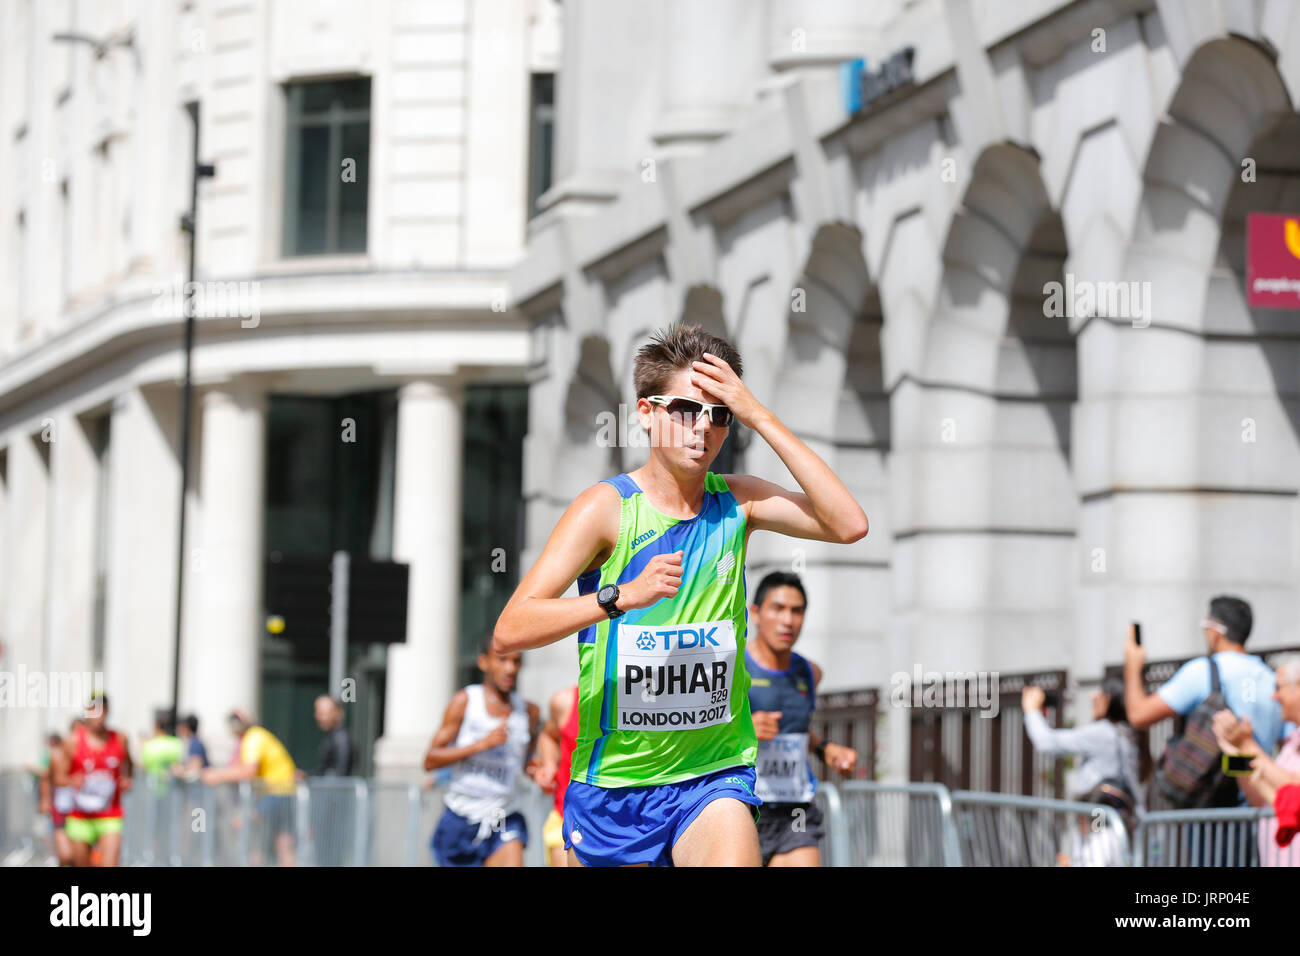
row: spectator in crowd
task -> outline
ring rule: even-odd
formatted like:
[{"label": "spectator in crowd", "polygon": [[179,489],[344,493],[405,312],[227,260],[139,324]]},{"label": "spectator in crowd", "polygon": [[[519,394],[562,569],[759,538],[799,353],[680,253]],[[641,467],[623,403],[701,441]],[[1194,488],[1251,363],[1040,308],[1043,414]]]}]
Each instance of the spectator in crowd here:
[{"label": "spectator in crowd", "polygon": [[331,697],[323,695],[315,700],[315,721],[326,735],[319,752],[318,764],[312,775],[318,776],[351,776],[353,761],[352,741],[344,723],[344,709],[341,702]]},{"label": "spectator in crowd", "polygon": [[1245,652],[1244,645],[1252,630],[1253,620],[1250,604],[1238,598],[1221,595],[1211,600],[1208,615],[1201,623],[1209,655],[1189,660],[1166,682],[1152,694],[1145,693],[1142,677],[1146,656],[1145,648],[1137,644],[1131,627],[1125,651],[1125,701],[1129,722],[1134,729],[1141,730],[1168,718],[1187,715],[1211,695],[1210,659],[1217,665],[1223,697],[1234,715],[1249,718],[1255,739],[1263,751],[1270,752],[1279,738],[1282,725],[1281,709],[1274,697],[1275,682],[1272,670],[1259,658]]},{"label": "spectator in crowd", "polygon": [[173,767],[181,765],[183,761],[185,750],[183,742],[174,734],[175,724],[173,712],[164,708],[155,711],[153,735],[141,745],[141,764],[145,773],[145,779],[148,786],[159,788],[170,778]]},{"label": "spectator in crowd", "polygon": [[[1249,717],[1239,720],[1230,710],[1222,710],[1215,715],[1214,732],[1220,749],[1229,754],[1246,754],[1253,757],[1251,777],[1238,777],[1238,785],[1251,806],[1269,806],[1274,804],[1276,793],[1283,786],[1300,784],[1300,672],[1300,655],[1291,654],[1277,660],[1275,670],[1276,688],[1272,697],[1280,704],[1283,718],[1291,730],[1275,758],[1260,747],[1253,734]],[[1277,817],[1260,820],[1259,844],[1260,864],[1264,866],[1300,866],[1300,853],[1295,848],[1288,854],[1280,853],[1275,839],[1278,826]]]},{"label": "spectator in crowd", "polygon": [[228,728],[239,740],[237,758],[227,767],[210,767],[202,772],[202,781],[209,785],[245,781],[257,781],[261,795],[258,804],[258,813],[262,816],[267,845],[272,846],[280,866],[293,866],[296,862],[293,837],[294,820],[295,765],[286,748],[270,731],[258,724],[248,712],[238,709],[227,715]]},{"label": "spectator in crowd", "polygon": [[[1275,685],[1272,670],[1258,657],[1246,653],[1244,647],[1253,627],[1253,613],[1247,601],[1229,595],[1212,598],[1207,616],[1200,622],[1208,654],[1187,662],[1153,694],[1146,694],[1142,678],[1147,652],[1137,641],[1131,625],[1125,651],[1126,706],[1131,725],[1139,731],[1172,716],[1189,716],[1213,694],[1212,665],[1224,700],[1235,716],[1249,718],[1255,739],[1263,751],[1270,752],[1279,737],[1282,725],[1280,706],[1272,699]],[[1219,865],[1229,860],[1238,860],[1254,866],[1258,844],[1243,831],[1226,844],[1215,841],[1213,827],[1209,824],[1191,835],[1192,854],[1204,865]],[[1246,805],[1245,796],[1222,775],[1212,776],[1203,797],[1209,806]]]},{"label": "spectator in crowd", "polygon": [[[1074,782],[1075,798],[1084,802],[1105,804],[1116,809],[1129,835],[1134,832],[1139,816],[1144,812],[1139,775],[1138,749],[1126,717],[1123,682],[1117,678],[1107,678],[1091,698],[1091,721],[1081,727],[1054,729],[1049,726],[1042,712],[1046,696],[1041,688],[1029,685],[1022,691],[1022,706],[1026,731],[1037,753],[1050,756],[1077,755],[1082,759]],[[1117,833],[1104,833],[1092,827],[1093,821],[1081,821],[1081,828],[1066,854],[1070,865],[1122,865],[1124,839]]]},{"label": "spectator in crowd", "polygon": [[198,735],[199,721],[196,715],[191,714],[185,717],[178,725],[178,733],[185,746],[185,759],[183,765],[172,768],[176,774],[191,779],[197,779],[210,764],[205,746]]}]

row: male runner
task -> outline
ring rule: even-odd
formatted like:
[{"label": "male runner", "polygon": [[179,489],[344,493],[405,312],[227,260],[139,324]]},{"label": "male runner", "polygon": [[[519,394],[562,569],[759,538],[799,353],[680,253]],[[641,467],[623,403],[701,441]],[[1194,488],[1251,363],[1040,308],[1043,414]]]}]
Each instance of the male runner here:
[{"label": "male runner", "polygon": [[543,835],[548,865],[562,867],[567,865],[568,856],[564,847],[563,826],[564,799],[570,779],[572,754],[576,746],[579,724],[579,689],[576,685],[554,693],[550,703],[550,716],[538,740],[538,751],[542,769],[534,779],[545,792],[554,792],[554,808],[545,821]]},{"label": "male runner", "polygon": [[463,687],[452,699],[425,756],[424,769],[429,772],[455,763],[451,782],[444,801],[446,808],[431,839],[432,854],[440,866],[521,867],[528,838],[526,821],[515,803],[515,784],[535,746],[540,719],[539,708],[514,691],[522,660],[519,653],[494,653],[490,637],[485,639],[477,663],[484,676],[483,683]]},{"label": "male runner", "polygon": [[[864,537],[869,527],[863,510],[829,467],[754,397],[740,379],[741,357],[726,341],[695,325],[659,330],[637,353],[634,368],[638,421],[650,433],[649,463],[588,488],[570,505],[497,621],[495,639],[499,652],[532,650],[578,632],[580,730],[565,807],[564,834],[572,865],[760,865],[753,767],[757,750],[743,660],[746,614],[743,574],[747,538],[754,530],[770,530],[801,538],[848,543]],[[709,473],[734,418],[759,434],[783,461],[804,492],[791,492],[758,477]],[[560,597],[577,579],[579,597]]]},{"label": "male runner", "polygon": [[793,651],[802,628],[808,600],[800,578],[793,573],[776,571],[762,578],[749,612],[758,638],[747,643],[746,664],[750,679],[749,699],[759,748],[756,791],[764,802],[758,826],[763,863],[770,866],[820,866],[819,842],[823,834],[822,813],[813,800],[816,782],[806,755],[812,750],[830,767],[847,772],[854,768],[858,756],[853,749],[825,741],[809,726],[822,673],[820,667]]},{"label": "male runner", "polygon": [[63,758],[51,762],[52,779],[56,787],[71,787],[75,789],[73,806],[65,821],[65,832],[72,845],[74,865],[82,867],[91,865],[91,849],[97,846],[102,866],[116,867],[119,863],[124,815],[119,796],[131,788],[133,768],[126,734],[107,728],[108,698],[101,694],[90,700],[84,720],[63,742]]},{"label": "male runner", "polygon": [[[52,731],[47,738],[47,749],[38,768],[29,768],[39,779],[39,813],[51,817],[52,839],[59,866],[73,866],[73,849],[65,831],[66,818],[73,805],[75,792],[70,786],[54,786],[54,764],[65,759],[63,751],[63,737]],[[79,723],[77,718],[72,724],[69,732],[74,732]]]}]

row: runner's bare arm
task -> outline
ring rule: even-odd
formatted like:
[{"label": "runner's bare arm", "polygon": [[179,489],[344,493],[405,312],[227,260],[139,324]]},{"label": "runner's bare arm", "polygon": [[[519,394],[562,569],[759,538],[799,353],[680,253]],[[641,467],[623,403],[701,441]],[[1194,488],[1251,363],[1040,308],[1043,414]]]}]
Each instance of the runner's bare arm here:
[{"label": "runner's bare arm", "polygon": [[[824,762],[830,768],[849,773],[856,765],[858,761],[858,753],[852,748],[825,740],[825,753]],[[809,752],[815,752],[824,739],[814,730],[809,731]],[[823,674],[822,669],[816,664],[809,661],[814,681],[814,688],[819,687]]]},{"label": "runner's bare arm", "polygon": [[484,745],[486,741],[492,739],[492,735],[461,747],[453,746],[458,734],[467,709],[468,695],[463,688],[454,695],[445,712],[443,723],[434,735],[424,759],[424,769],[429,772],[457,762],[488,748]]},{"label": "runner's bare arm", "polygon": [[[129,741],[125,733],[119,733],[120,736],[124,757],[121,775],[123,781],[129,781],[133,778],[134,770],[134,766],[129,745]],[[126,787],[129,789],[129,782]]]},{"label": "runner's bare arm", "polygon": [[537,765],[532,776],[536,783],[546,792],[552,793],[561,750],[561,728],[568,715],[561,717],[562,708],[567,709],[572,695],[567,688],[555,693],[550,700],[548,717],[541,729],[536,741]]},{"label": "runner's bare arm", "polygon": [[797,538],[847,544],[861,539],[867,533],[867,519],[859,505],[849,496],[850,506],[846,512],[824,521],[807,494],[790,491],[772,482],[750,475],[724,475],[725,480],[745,512],[749,531],[767,530]]},{"label": "runner's bare arm", "polygon": [[596,557],[613,549],[617,536],[617,491],[604,482],[587,489],[568,507],[552,532],[539,558],[522,579],[498,619],[494,632],[495,651],[508,653],[542,647],[568,636],[606,617],[592,593],[568,599],[560,597]]},{"label": "runner's bare arm", "polygon": [[540,708],[532,702],[527,702],[527,708],[529,717],[530,735],[530,741],[528,751],[529,755],[536,754],[539,737],[541,730],[541,719]]},{"label": "runner's bare arm", "polygon": [[[501,654],[540,648],[569,636],[608,617],[593,593],[568,598],[560,597],[597,558],[610,554],[617,543],[620,509],[618,492],[604,481],[584,491],[566,510],[547,542],[540,557],[523,578],[498,619],[494,632],[494,650]],[[634,581],[621,585],[617,606],[623,611],[651,605],[662,597],[675,595],[680,585],[680,558],[674,555],[656,555]]]},{"label": "runner's bare arm", "polygon": [[729,486],[736,492],[732,477],[739,478],[745,491],[747,522],[752,530],[769,530],[801,538],[839,543],[853,543],[868,534],[868,521],[864,511],[842,482],[825,462],[756,399],[726,361],[706,352],[705,361],[692,363],[692,383],[719,402],[726,404],[740,422],[756,431],[780,457],[802,490],[803,494],[788,491],[775,484],[750,476],[726,476]]},{"label": "runner's bare arm", "polygon": [[[808,661],[810,667],[813,675],[814,685],[814,691],[819,687],[823,674],[821,667],[812,661]],[[810,729],[809,736],[809,751],[814,752],[823,739],[817,731]]]},{"label": "runner's bare arm", "polygon": [[65,738],[59,752],[60,758],[56,764],[52,754],[51,767],[52,778],[55,786],[75,786],[77,782],[72,779],[75,765],[75,740],[70,736]]}]

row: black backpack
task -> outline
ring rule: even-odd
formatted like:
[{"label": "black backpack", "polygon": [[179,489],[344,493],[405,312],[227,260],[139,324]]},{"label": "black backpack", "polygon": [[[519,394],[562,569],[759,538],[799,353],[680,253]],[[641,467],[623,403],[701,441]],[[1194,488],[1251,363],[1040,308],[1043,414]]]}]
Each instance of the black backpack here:
[{"label": "black backpack", "polygon": [[1115,744],[1118,764],[1120,768],[1120,775],[1105,778],[1082,798],[1083,802],[1103,804],[1112,807],[1118,812],[1130,838],[1134,835],[1137,823],[1135,794],[1123,772],[1123,752],[1120,742],[1123,732],[1118,725],[1112,724],[1115,734]]},{"label": "black backpack", "polygon": [[1222,692],[1218,667],[1212,656],[1208,656],[1211,685],[1211,694],[1195,708],[1188,717],[1182,734],[1171,739],[1165,748],[1156,776],[1157,787],[1162,796],[1177,809],[1189,809],[1215,807],[1235,807],[1239,801],[1239,790],[1235,781],[1221,772],[1221,752],[1213,733],[1212,726],[1214,715],[1228,706]]}]

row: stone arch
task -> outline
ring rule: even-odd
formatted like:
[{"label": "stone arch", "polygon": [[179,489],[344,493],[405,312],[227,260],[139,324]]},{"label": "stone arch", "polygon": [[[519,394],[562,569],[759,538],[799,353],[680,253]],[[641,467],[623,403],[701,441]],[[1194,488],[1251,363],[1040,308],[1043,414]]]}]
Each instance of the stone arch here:
[{"label": "stone arch", "polygon": [[[1082,620],[1106,635],[1107,660],[1120,656],[1124,622],[1135,617],[1151,621],[1149,642],[1167,657],[1200,652],[1197,622],[1210,595],[1235,589],[1254,606],[1265,646],[1300,641],[1300,559],[1300,338],[1294,322],[1300,310],[1251,310],[1245,305],[1245,217],[1255,211],[1300,212],[1300,116],[1271,52],[1260,43],[1220,36],[1201,44],[1183,60],[1183,70],[1145,161],[1137,212],[1118,278],[1143,292],[1147,315],[1097,313],[1080,331],[1080,417],[1091,424],[1090,455],[1080,463],[1079,484],[1085,502],[1084,521],[1105,561],[1105,573],[1084,573]],[[1243,160],[1254,159],[1256,182],[1243,182]]]},{"label": "stone arch", "polygon": [[945,658],[962,668],[1034,669],[1068,662],[1073,608],[1071,574],[1078,505],[1071,474],[1071,407],[1076,397],[1075,352],[1067,317],[1047,314],[1044,297],[1048,282],[1061,282],[1067,249],[1059,214],[1050,203],[1034,152],[1000,143],[983,151],[946,236],[937,301],[925,334],[920,363],[918,431],[906,465],[910,487],[899,489],[900,528],[917,579],[908,586],[914,602],[913,654],[920,661]]},{"label": "stone arch", "polygon": [[593,482],[622,471],[622,450],[628,429],[627,416],[620,411],[620,394],[613,377],[609,343],[603,336],[587,335],[579,343],[576,362],[570,375],[563,410],[565,454],[555,458],[554,487],[570,489],[573,496]]},{"label": "stone arch", "polygon": [[[798,568],[804,577],[813,611],[806,629],[805,651],[823,664],[829,689],[884,682],[885,671],[861,673],[861,660],[886,661],[885,642],[890,610],[890,538],[888,512],[889,407],[881,364],[882,315],[878,293],[867,271],[860,233],[854,227],[836,223],[821,226],[813,236],[809,254],[786,301],[785,341],[773,388],[772,406],[783,422],[829,464],[867,511],[872,530],[866,539],[848,547],[769,536],[751,537],[750,572],[754,585],[767,570]],[[791,487],[789,471],[765,443],[755,440],[746,452],[746,470]],[[832,640],[831,635],[852,635],[852,641]]]}]

